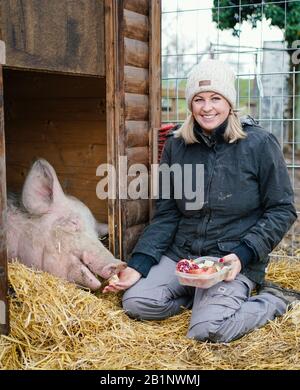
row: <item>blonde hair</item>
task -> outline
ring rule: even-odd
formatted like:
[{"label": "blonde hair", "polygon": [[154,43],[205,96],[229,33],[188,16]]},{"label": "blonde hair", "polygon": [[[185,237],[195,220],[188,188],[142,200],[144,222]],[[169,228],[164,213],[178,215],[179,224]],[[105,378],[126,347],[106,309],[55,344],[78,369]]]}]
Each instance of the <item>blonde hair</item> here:
[{"label": "blonde hair", "polygon": [[[224,137],[225,141],[229,143],[233,143],[240,139],[246,138],[247,134],[243,131],[241,122],[237,112],[231,109],[228,118],[228,123],[224,133]],[[176,138],[181,137],[183,138],[186,144],[190,144],[194,143],[199,142],[196,137],[194,133],[194,118],[192,113],[190,113],[182,125],[178,130],[174,131],[174,135]]]}]

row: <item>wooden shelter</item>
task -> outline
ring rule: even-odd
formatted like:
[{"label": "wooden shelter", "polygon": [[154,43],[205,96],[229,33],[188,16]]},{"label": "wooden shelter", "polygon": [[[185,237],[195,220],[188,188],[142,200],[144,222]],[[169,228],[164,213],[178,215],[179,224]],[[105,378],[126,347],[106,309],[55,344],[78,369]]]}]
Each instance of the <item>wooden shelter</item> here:
[{"label": "wooden shelter", "polygon": [[[109,222],[110,249],[118,258],[127,259],[144,227],[148,223],[151,201],[147,199],[120,199],[119,192],[120,173],[119,168],[119,156],[128,156],[128,167],[135,163],[142,163],[149,167],[155,154],[152,140],[154,132],[160,125],[160,0],[0,0],[0,207],[0,233],[1,237],[0,264],[0,333],[8,333],[7,274],[7,253],[5,233],[6,207],[6,190],[20,191],[31,163],[38,157],[46,158],[54,167],[65,191],[81,199],[101,222]],[[109,163],[116,167],[117,178],[116,199],[99,200],[96,195],[96,186],[100,179],[96,174],[96,168],[102,163]]]}]

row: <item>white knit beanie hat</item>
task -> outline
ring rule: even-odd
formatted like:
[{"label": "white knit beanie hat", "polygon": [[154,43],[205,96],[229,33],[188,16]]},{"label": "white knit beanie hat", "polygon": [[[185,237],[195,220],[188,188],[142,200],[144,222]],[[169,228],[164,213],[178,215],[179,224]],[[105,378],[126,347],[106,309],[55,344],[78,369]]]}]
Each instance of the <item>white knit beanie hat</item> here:
[{"label": "white knit beanie hat", "polygon": [[235,108],[236,97],[235,80],[235,74],[229,65],[221,61],[210,59],[197,64],[191,71],[188,77],[186,88],[186,99],[189,110],[192,111],[191,104],[193,97],[200,92],[214,92],[223,96],[231,104],[232,108]]}]

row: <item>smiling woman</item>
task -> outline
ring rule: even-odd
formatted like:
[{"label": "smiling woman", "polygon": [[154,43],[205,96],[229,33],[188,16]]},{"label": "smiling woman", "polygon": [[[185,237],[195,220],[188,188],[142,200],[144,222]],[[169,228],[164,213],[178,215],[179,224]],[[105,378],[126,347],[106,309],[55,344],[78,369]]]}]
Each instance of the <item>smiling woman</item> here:
[{"label": "smiling woman", "polygon": [[[186,98],[188,107],[191,112],[182,126],[168,137],[162,154],[161,165],[185,167],[190,163],[193,167],[204,166],[203,194],[205,198],[200,206],[191,210],[188,206],[191,199],[184,194],[179,198],[176,193],[176,183],[183,181],[175,172],[171,179],[161,178],[165,185],[170,183],[172,196],[167,198],[161,192],[156,204],[156,211],[151,224],[145,230],[134,249],[127,268],[120,273],[118,282],[107,285],[103,292],[127,290],[123,296],[123,306],[128,315],[137,319],[154,320],[162,319],[179,313],[182,307],[192,307],[192,314],[187,337],[202,341],[229,342],[283,314],[292,302],[300,300],[300,293],[264,283],[265,270],[269,259],[268,255],[279,242],[295,220],[296,214],[293,204],[293,193],[287,170],[279,144],[273,135],[265,131],[251,118],[242,123],[235,113],[236,95],[234,73],[227,64],[217,60],[208,60],[195,66],[188,77],[186,88]],[[175,264],[183,258],[183,269],[190,268],[190,260],[207,256],[222,258],[222,270],[209,275],[184,273],[181,285],[177,277]],[[184,174],[189,188],[196,188],[196,174]],[[259,291],[258,296],[251,294],[256,287]],[[199,279],[205,279],[205,283],[200,284]]]}]

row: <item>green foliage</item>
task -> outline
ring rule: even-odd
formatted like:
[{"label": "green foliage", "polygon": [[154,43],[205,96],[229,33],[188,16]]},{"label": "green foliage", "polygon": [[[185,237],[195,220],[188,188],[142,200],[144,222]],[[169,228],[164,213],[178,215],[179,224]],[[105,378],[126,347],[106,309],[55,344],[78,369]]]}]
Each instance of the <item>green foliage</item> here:
[{"label": "green foliage", "polygon": [[[289,47],[291,47],[293,41],[300,39],[300,1],[274,4],[272,4],[272,0],[265,0],[263,5],[261,0],[248,0],[244,1],[236,0],[214,0],[213,15],[213,21],[217,23],[217,27],[221,30],[232,29],[234,36],[239,36],[240,32],[240,26],[238,22],[249,21],[254,29],[257,25],[257,21],[261,21],[263,15],[269,20],[271,25],[276,26],[283,30],[285,34],[285,39]],[[239,6],[241,2],[241,7]]]}]

